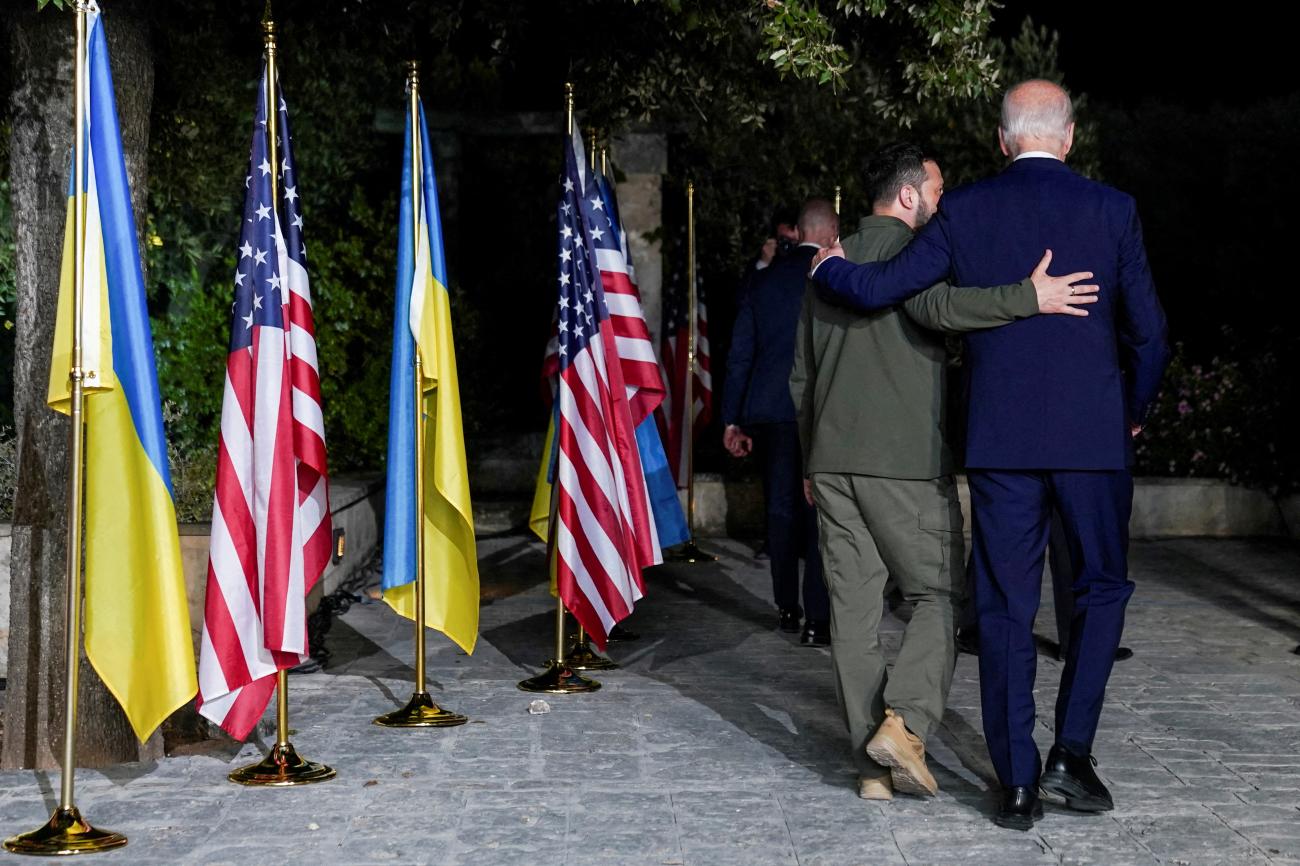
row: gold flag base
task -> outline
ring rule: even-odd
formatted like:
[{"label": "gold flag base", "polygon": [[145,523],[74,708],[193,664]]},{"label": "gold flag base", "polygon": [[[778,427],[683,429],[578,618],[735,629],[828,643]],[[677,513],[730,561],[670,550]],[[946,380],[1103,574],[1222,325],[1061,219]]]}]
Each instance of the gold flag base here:
[{"label": "gold flag base", "polygon": [[228,774],[229,781],[248,786],[297,786],[330,780],[336,776],[336,771],[331,767],[304,759],[298,755],[291,743],[275,745],[261,762],[243,767]]},{"label": "gold flag base", "polygon": [[574,671],[603,670],[614,670],[620,668],[617,663],[595,652],[585,637],[574,642],[564,660],[564,665]]},{"label": "gold flag base", "polygon": [[665,557],[667,561],[691,563],[712,562],[717,561],[717,557],[706,553],[700,549],[693,538],[672,550]]},{"label": "gold flag base", "polygon": [[376,717],[372,723],[379,726],[394,728],[433,727],[450,727],[466,724],[468,720],[466,716],[446,710],[438,706],[427,692],[414,692],[405,706],[398,710]]},{"label": "gold flag base", "polygon": [[629,642],[633,642],[640,639],[640,634],[629,630],[625,628],[620,624],[615,624],[610,631],[607,637],[608,643]]},{"label": "gold flag base", "polygon": [[558,694],[592,692],[602,688],[598,681],[583,677],[563,663],[550,660],[547,663],[547,670],[537,676],[518,683],[518,688],[524,691]]},{"label": "gold flag base", "polygon": [[3,843],[5,849],[16,854],[51,856],[93,853],[115,849],[127,845],[127,836],[113,831],[95,828],[83,819],[75,806],[56,809],[47,823],[40,828],[8,838]]}]

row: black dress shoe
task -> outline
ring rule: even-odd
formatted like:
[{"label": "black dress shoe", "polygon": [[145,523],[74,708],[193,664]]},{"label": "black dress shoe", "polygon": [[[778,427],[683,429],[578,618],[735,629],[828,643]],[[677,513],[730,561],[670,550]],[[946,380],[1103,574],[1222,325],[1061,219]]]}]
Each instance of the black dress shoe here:
[{"label": "black dress shoe", "polygon": [[[1125,661],[1132,658],[1134,654],[1133,650],[1127,647],[1118,647],[1115,653],[1114,659],[1116,662]],[[1066,661],[1065,652],[1064,648],[1058,648],[1056,655],[1057,660],[1063,663]]]},{"label": "black dress shoe", "polygon": [[808,620],[805,624],[800,640],[801,645],[812,647],[822,647],[829,646],[831,642],[828,623],[824,621]]},{"label": "black dress shoe", "polygon": [[966,628],[959,630],[956,636],[956,648],[961,653],[979,656],[979,636],[978,629],[974,628]]},{"label": "black dress shoe", "polygon": [[1030,830],[1036,821],[1043,817],[1043,807],[1037,792],[1033,786],[1016,786],[1003,789],[999,810],[994,819],[996,825],[1004,828],[1025,831]]},{"label": "black dress shoe", "polygon": [[1042,790],[1063,797],[1067,807],[1078,811],[1091,812],[1109,811],[1113,809],[1113,800],[1108,790],[1097,776],[1093,768],[1096,762],[1092,756],[1076,756],[1057,743],[1049,751],[1039,785]]},{"label": "black dress shoe", "polygon": [[798,633],[800,629],[800,615],[798,610],[784,609],[780,611],[779,622],[779,627],[780,631],[788,633]]}]

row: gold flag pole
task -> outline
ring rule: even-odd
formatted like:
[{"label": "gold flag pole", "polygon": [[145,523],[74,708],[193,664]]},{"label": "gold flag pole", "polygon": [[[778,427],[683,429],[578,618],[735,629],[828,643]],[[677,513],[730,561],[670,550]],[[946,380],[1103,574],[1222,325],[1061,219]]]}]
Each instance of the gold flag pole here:
[{"label": "gold flag pole", "polygon": [[[595,691],[601,687],[600,682],[582,676],[566,663],[565,621],[566,611],[556,586],[556,613],[555,656],[545,662],[546,669],[541,674],[519,682],[516,686],[523,691],[558,694],[579,693]],[[571,147],[574,118],[574,90],[571,82],[565,82],[566,133],[565,148]],[[558,484],[558,479],[552,489],[551,505],[549,519],[548,564],[556,554],[555,546],[557,515],[556,511]]]},{"label": "gold flag pole", "polygon": [[[571,669],[577,671],[600,670],[611,670],[619,668],[618,664],[610,659],[599,654],[592,648],[584,628],[578,623],[576,632],[564,658],[564,664]],[[592,172],[597,170],[597,130],[593,127],[589,127],[589,165]],[[604,163],[604,148],[599,151],[601,160]]]},{"label": "gold flag pole", "polygon": [[680,420],[682,427],[681,436],[686,437],[687,481],[687,525],[690,535],[687,541],[678,548],[673,557],[675,561],[693,563],[716,561],[715,557],[701,550],[695,541],[694,409],[694,384],[697,361],[698,329],[698,311],[694,201],[694,181],[687,181],[687,228],[688,354],[682,406],[683,414]]},{"label": "gold flag pole", "polygon": [[127,836],[113,831],[95,828],[82,818],[74,799],[81,621],[81,588],[85,434],[84,421],[84,345],[86,210],[85,169],[87,159],[86,108],[88,99],[87,38],[87,15],[91,4],[77,0],[75,7],[76,45],[74,97],[74,159],[73,170],[74,206],[74,313],[72,359],[70,370],[71,412],[65,622],[65,710],[60,801],[47,823],[38,829],[5,839],[4,848],[14,853],[34,855],[70,855],[110,850],[127,845]]},{"label": "gold flag pole", "polygon": [[[427,690],[426,669],[424,532],[423,527],[425,504],[425,440],[423,375],[419,346],[414,351],[413,370],[414,374],[415,428],[416,457],[415,466],[417,529],[416,537],[415,614],[415,689],[407,704],[402,708],[375,718],[373,724],[385,727],[403,728],[426,727],[451,727],[465,724],[468,720],[466,716],[443,709],[434,702]],[[412,241],[418,247],[423,206],[423,147],[419,111],[419,62],[411,59],[407,64],[408,111],[411,130],[412,178]]]},{"label": "gold flag pole", "polygon": [[841,186],[837,184],[834,188],[834,209],[837,216],[841,213]]},{"label": "gold flag pole", "polygon": [[[277,673],[277,736],[275,745],[260,762],[239,768],[227,775],[230,781],[249,786],[293,786],[325,781],[335,777],[336,771],[329,766],[302,758],[289,740],[287,669],[280,669]],[[269,174],[272,194],[272,209],[276,222],[275,232],[278,238],[278,191],[281,162],[278,144],[278,114],[279,110],[275,26],[271,13],[271,4],[268,0],[262,22],[267,73],[265,98],[268,145],[267,159],[271,167]]]}]

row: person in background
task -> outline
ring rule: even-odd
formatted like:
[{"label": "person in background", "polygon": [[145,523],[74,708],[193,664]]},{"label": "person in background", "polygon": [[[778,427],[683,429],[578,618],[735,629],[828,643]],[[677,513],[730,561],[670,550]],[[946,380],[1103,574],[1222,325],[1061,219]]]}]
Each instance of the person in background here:
[{"label": "person in background", "polygon": [[[798,634],[803,617],[800,643],[809,647],[829,645],[829,607],[817,541],[815,513],[803,496],[801,454],[789,381],[794,359],[795,332],[811,259],[818,249],[833,242],[838,234],[838,218],[828,200],[811,198],[802,208],[795,227],[800,243],[785,256],[777,255],[740,301],[733,333],[722,404],[725,449],[737,458],[754,451],[759,461],[765,497],[766,539],[780,630]],[[800,557],[805,561],[801,593],[799,570]]]}]

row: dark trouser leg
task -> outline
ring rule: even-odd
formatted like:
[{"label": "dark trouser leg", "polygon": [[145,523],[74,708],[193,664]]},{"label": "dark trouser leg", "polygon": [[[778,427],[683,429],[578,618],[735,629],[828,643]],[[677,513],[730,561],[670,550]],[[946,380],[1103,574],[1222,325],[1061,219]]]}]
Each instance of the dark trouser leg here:
[{"label": "dark trouser leg", "polygon": [[1131,513],[1133,486],[1131,474],[1126,470],[1112,471],[1055,471],[1050,474],[1069,549],[1076,566],[1074,585],[1074,610],[1056,709],[1056,741],[1077,755],[1090,754],[1104,700],[1105,689],[1123,632],[1125,608],[1134,589],[1127,572],[1128,525]]},{"label": "dark trouser leg", "polygon": [[1054,507],[1051,520],[1048,556],[1052,580],[1054,607],[1058,644],[1063,658],[1070,641],[1074,602],[1073,586],[1076,574],[1059,510]]},{"label": "dark trouser leg", "polygon": [[[803,513],[799,506],[803,499],[796,424],[754,424],[751,431],[764,480],[767,543],[775,603],[779,609],[800,611],[798,561],[801,551],[800,545],[804,531],[802,523]],[[783,428],[788,426],[794,432],[792,452],[791,438]]]},{"label": "dark trouser leg", "polygon": [[806,619],[824,623],[830,622],[830,602],[826,579],[824,575],[819,540],[819,528],[816,508],[808,503],[803,488],[802,454],[798,439],[797,424],[788,424],[788,434],[796,468],[795,479],[796,483],[795,496],[802,530],[801,551],[804,561],[802,595]]},{"label": "dark trouser leg", "polygon": [[974,584],[975,580],[973,559],[964,567],[965,593],[965,602],[959,614],[958,627],[962,632],[978,628],[978,614],[976,606]]},{"label": "dark trouser leg", "polygon": [[1003,786],[1035,786],[1041,771],[1041,761],[1033,736],[1036,714],[1033,690],[1036,667],[1036,651],[1032,629],[1039,602],[1049,521],[1050,493],[1048,473],[982,470],[969,471],[973,518],[973,562],[980,635],[979,661],[984,732],[993,765]]}]

